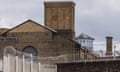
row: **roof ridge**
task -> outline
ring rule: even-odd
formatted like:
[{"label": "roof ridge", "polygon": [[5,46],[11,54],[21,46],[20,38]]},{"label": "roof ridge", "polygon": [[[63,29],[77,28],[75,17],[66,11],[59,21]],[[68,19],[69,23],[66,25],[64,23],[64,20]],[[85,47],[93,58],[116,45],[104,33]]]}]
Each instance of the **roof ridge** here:
[{"label": "roof ridge", "polygon": [[76,37],[76,39],[81,38],[93,39],[94,41],[94,38],[85,33],[82,33]]}]

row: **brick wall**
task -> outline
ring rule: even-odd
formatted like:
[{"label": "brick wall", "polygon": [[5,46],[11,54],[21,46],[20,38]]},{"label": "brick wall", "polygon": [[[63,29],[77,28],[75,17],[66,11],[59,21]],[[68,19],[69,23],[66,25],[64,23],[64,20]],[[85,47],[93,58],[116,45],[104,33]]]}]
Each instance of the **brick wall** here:
[{"label": "brick wall", "polygon": [[67,36],[71,38],[74,38],[75,34],[74,31],[75,33],[74,28],[74,15],[75,17],[74,13],[75,3],[73,2],[46,2],[44,3],[45,7],[45,25],[51,28],[56,30],[62,34]]},{"label": "brick wall", "polygon": [[92,62],[79,62],[69,63],[65,63],[57,64],[57,72],[120,72],[120,61],[118,60],[119,61],[115,60],[117,61],[106,61]]},{"label": "brick wall", "polygon": [[[50,31],[46,31],[44,32],[11,32],[7,33],[7,37],[15,37],[18,39],[16,40],[7,40],[4,42],[5,41],[1,41],[0,46],[1,46],[0,48],[4,48],[6,46],[11,45],[9,46],[14,46],[17,50],[22,51],[25,47],[30,46],[34,47],[34,49],[35,47],[38,53],[38,56],[44,57],[48,57],[52,56],[51,57],[63,55],[68,54],[79,54],[80,52],[81,51],[77,49],[80,49],[80,46],[76,46],[78,45],[73,41],[71,39],[67,39],[67,38],[56,33],[54,33]],[[2,55],[3,52],[1,52]],[[4,50],[0,50],[2,51]]]}]

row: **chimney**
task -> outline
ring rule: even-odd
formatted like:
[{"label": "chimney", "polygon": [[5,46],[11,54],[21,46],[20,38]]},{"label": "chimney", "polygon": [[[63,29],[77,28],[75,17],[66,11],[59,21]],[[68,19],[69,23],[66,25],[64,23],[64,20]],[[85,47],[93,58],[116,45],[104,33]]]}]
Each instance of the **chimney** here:
[{"label": "chimney", "polygon": [[112,41],[113,37],[111,36],[107,36],[106,39],[106,55],[112,55]]}]

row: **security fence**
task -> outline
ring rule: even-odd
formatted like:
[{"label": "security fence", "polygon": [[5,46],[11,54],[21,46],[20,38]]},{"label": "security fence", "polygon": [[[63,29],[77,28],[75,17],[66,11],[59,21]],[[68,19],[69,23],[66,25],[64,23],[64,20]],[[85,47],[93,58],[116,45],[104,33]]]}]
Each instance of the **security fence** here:
[{"label": "security fence", "polygon": [[3,72],[49,72],[47,71],[52,72],[57,72],[57,66],[55,64],[45,63],[44,63],[39,60],[40,59],[34,56],[31,55],[33,54],[29,54],[20,52],[9,46],[10,47],[6,47],[4,51],[3,64]]},{"label": "security fence", "polygon": [[[42,57],[34,56],[31,54],[21,52],[17,50],[10,46],[6,47],[4,51],[3,64],[3,72],[57,72],[57,67],[56,63],[65,63],[80,62],[89,62],[104,61],[120,61],[120,56],[118,51],[117,56],[116,54],[112,55],[111,53],[111,55],[107,55],[101,56],[100,53],[92,52],[90,53],[92,54],[97,56],[98,57],[93,57],[92,59],[91,54],[89,57],[89,54],[85,53],[82,54],[82,52],[80,55],[76,54],[68,54],[62,55],[55,57]],[[80,56],[80,58],[78,61],[77,57]]]}]

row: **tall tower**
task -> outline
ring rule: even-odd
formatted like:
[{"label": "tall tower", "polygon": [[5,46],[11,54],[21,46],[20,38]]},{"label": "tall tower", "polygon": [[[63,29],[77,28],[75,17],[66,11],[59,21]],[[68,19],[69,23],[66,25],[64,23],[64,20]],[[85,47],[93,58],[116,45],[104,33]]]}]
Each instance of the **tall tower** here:
[{"label": "tall tower", "polygon": [[45,25],[56,30],[61,34],[67,36],[71,38],[74,38],[75,33],[74,30],[74,11],[75,3],[71,1],[67,1],[65,2],[47,2],[43,3],[45,4]]}]

